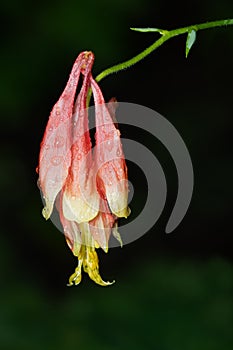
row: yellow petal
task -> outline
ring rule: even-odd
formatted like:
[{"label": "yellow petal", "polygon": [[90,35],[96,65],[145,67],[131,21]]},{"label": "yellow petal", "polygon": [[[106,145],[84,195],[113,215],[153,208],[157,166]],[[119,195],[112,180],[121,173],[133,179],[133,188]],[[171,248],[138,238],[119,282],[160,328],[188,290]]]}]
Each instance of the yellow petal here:
[{"label": "yellow petal", "polygon": [[107,286],[112,284],[116,281],[110,282],[108,281],[106,282],[102,279],[99,273],[99,269],[98,258],[95,248],[84,246],[82,246],[78,259],[79,259],[79,263],[75,271],[70,277],[68,286],[77,285],[81,282],[82,277],[81,273],[82,265],[84,270],[94,282],[102,286]]},{"label": "yellow petal", "polygon": [[82,259],[79,259],[79,261],[78,265],[75,270],[75,272],[71,275],[69,279],[69,284],[68,282],[67,286],[72,286],[73,284],[77,285],[81,282],[82,276],[81,271],[82,267],[82,263],[83,263]]},{"label": "yellow petal", "polygon": [[99,273],[99,269],[98,258],[97,254],[94,248],[88,247],[86,247],[86,252],[83,264],[84,271],[88,273],[89,277],[96,283],[102,286],[107,286],[112,284],[116,281],[110,282],[108,281],[106,282],[102,279]]}]

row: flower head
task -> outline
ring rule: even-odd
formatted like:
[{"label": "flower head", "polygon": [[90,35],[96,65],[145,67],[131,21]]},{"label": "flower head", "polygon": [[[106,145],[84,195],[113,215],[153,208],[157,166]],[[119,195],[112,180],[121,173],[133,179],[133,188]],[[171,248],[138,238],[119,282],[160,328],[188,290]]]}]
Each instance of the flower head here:
[{"label": "flower head", "polygon": [[[82,52],[75,61],[67,84],[61,96],[51,112],[42,143],[39,158],[39,184],[45,200],[44,216],[47,220],[52,213],[55,202],[67,242],[74,255],[78,257],[79,263],[74,273],[69,280],[69,285],[80,284],[82,267],[95,282],[101,285],[108,285],[112,283],[102,280],[99,273],[98,258],[95,249],[101,247],[106,253],[108,249],[108,244],[111,233],[122,243],[117,228],[117,217],[128,217],[129,211],[127,204],[128,190],[127,171],[120,138],[120,133],[114,124],[111,114],[114,112],[114,108],[107,107],[100,89],[98,85],[92,77],[91,72],[94,60],[93,52]],[[88,93],[91,88],[94,96],[96,120],[95,149],[93,153],[88,124],[88,111],[87,107]],[[82,86],[74,103],[79,77],[83,77]]]}]

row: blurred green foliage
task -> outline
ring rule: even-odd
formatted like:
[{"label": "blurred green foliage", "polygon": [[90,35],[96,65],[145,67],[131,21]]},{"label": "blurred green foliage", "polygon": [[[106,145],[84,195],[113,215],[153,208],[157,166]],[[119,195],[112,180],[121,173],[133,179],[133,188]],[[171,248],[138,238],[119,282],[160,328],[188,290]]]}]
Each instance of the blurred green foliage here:
[{"label": "blurred green foliage", "polygon": [[[140,266],[136,257],[137,268],[131,270],[128,276],[123,276],[112,287],[102,288],[85,279],[82,286],[66,289],[62,297],[46,296],[38,285],[30,285],[30,281],[19,283],[19,274],[25,275],[19,270],[15,280],[10,286],[10,292],[6,286],[2,289],[1,324],[0,339],[2,349],[20,350],[35,349],[66,349],[78,347],[88,349],[155,349],[168,350],[172,349],[231,350],[233,345],[232,323],[233,319],[233,302],[232,298],[233,284],[233,266],[221,260],[215,260],[195,264],[184,260],[179,262],[175,260],[163,261],[148,261]],[[17,290],[13,287],[17,282]]]}]

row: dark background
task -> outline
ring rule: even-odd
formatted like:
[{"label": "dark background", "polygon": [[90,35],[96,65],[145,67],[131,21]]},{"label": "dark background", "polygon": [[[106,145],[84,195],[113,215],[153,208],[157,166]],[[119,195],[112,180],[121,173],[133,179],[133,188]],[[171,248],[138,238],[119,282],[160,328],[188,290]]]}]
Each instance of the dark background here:
[{"label": "dark background", "polygon": [[[66,287],[68,277],[74,270],[76,263],[62,236],[51,223],[44,220],[41,214],[42,206],[35,173],[40,143],[50,110],[62,92],[72,65],[79,52],[92,49],[96,56],[94,75],[111,65],[126,60],[141,51],[155,40],[157,34],[130,32],[129,27],[158,27],[169,29],[206,21],[232,17],[233,5],[231,0],[216,1],[174,2],[141,0],[97,1],[80,2],[76,0],[28,2],[11,0],[2,2],[1,13],[2,34],[0,64],[1,128],[1,165],[0,182],[2,207],[0,257],[1,284],[0,333],[0,348],[9,350],[32,349],[134,349],[149,348],[161,350],[203,350],[233,349],[233,312],[232,209],[232,119],[233,100],[232,95],[233,27],[214,29],[198,32],[196,42],[187,60],[185,56],[185,36],[171,39],[144,61],[126,71],[108,77],[100,84],[107,100],[114,95],[119,101],[137,103],[152,108],[167,118],[177,129],[188,147],[194,165],[195,185],[192,203],[183,221],[172,234],[166,235],[164,230],[173,206],[177,189],[177,179],[173,161],[158,141],[138,131],[123,129],[121,134],[139,140],[152,149],[163,167],[168,182],[168,197],[165,209],[153,229],[137,241],[120,249],[112,249],[107,255],[99,251],[101,274],[107,280],[116,279],[116,284],[108,288],[98,287],[84,275],[81,286],[70,288]],[[132,211],[138,210],[145,200],[146,185],[141,172],[129,163],[129,175],[135,189],[135,199],[131,204]]]}]

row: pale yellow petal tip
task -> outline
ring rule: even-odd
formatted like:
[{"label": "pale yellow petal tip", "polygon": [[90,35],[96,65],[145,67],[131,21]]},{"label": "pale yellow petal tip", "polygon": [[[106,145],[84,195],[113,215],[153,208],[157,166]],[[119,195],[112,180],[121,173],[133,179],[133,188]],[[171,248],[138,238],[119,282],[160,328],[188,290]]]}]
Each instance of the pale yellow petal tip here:
[{"label": "pale yellow petal tip", "polygon": [[50,207],[46,205],[43,209],[42,212],[43,217],[47,220],[50,218],[52,211],[52,207]]},{"label": "pale yellow petal tip", "polygon": [[79,264],[75,270],[75,272],[71,275],[69,279],[69,284],[68,282],[67,286],[78,285],[81,281],[82,277],[81,273],[82,265],[82,261],[79,261]]},{"label": "pale yellow petal tip", "polygon": [[94,245],[96,249],[100,248],[100,247],[97,241],[94,241]]},{"label": "pale yellow petal tip", "polygon": [[115,224],[112,230],[112,233],[115,238],[120,244],[121,248],[123,247],[123,242],[119,232],[118,233],[118,228],[117,224]]},{"label": "pale yellow petal tip", "polygon": [[49,219],[53,211],[54,203],[55,202],[50,200],[46,197],[43,197],[45,202],[45,205],[43,209],[42,208],[42,213],[43,217],[47,220]]},{"label": "pale yellow petal tip", "polygon": [[102,248],[105,253],[109,253],[108,252],[109,249],[107,245],[106,247],[102,247]]},{"label": "pale yellow petal tip", "polygon": [[122,210],[118,212],[112,212],[118,217],[122,217],[126,218],[130,215],[131,211],[129,207],[127,207]]},{"label": "pale yellow petal tip", "polygon": [[98,242],[96,241],[94,241],[94,248],[97,249],[101,248],[105,253],[108,253],[108,245],[106,246],[100,246]]},{"label": "pale yellow petal tip", "polygon": [[113,282],[105,281],[103,280],[100,275],[96,276],[93,278],[89,275],[90,278],[97,284],[101,286],[109,286],[115,283],[115,280],[111,281]]},{"label": "pale yellow petal tip", "polygon": [[107,286],[111,285],[115,283],[115,280],[114,280],[111,282],[108,281],[106,282],[103,281],[104,284],[101,284],[101,286]]}]

